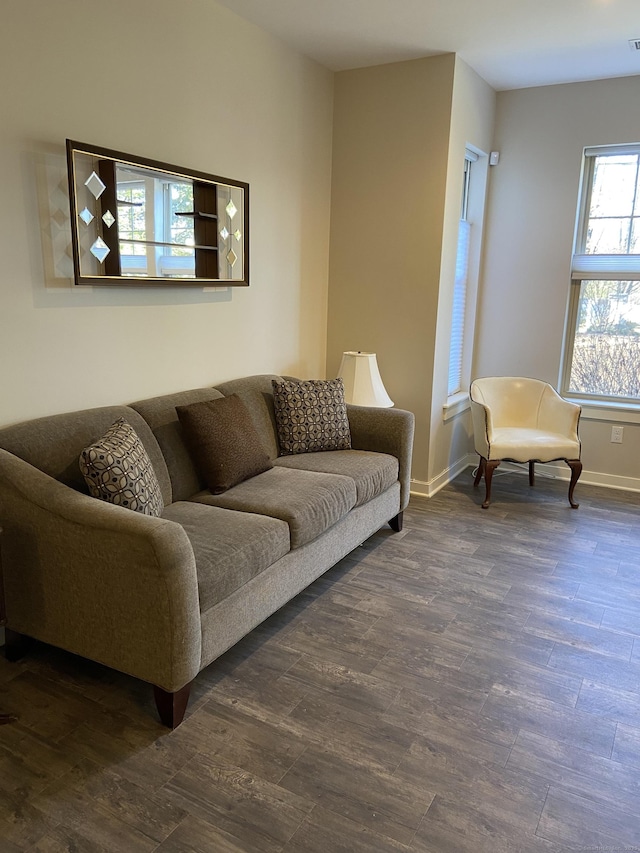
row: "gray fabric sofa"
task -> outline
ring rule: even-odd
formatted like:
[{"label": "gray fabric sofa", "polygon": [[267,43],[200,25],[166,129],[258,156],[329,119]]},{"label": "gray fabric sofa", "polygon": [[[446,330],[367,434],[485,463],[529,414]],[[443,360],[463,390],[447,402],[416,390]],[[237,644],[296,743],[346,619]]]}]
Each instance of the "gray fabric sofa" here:
[{"label": "gray fabric sofa", "polygon": [[[353,449],[279,457],[271,381],[280,377],[265,375],[234,380],[212,388],[195,389],[120,406],[97,408],[29,421],[0,429],[0,541],[6,605],[6,655],[13,660],[23,655],[31,637],[99,662],[152,684],[160,717],[165,726],[176,727],[184,715],[192,681],[200,671],[387,522],[398,531],[408,499],[414,424],[413,414],[402,410],[347,407]],[[175,407],[234,394],[242,398],[274,467],[216,496],[205,489],[186,445]],[[142,439],[161,486],[164,509],[160,518],[151,517],[89,497],[78,463],[79,452],[123,416]]]}]

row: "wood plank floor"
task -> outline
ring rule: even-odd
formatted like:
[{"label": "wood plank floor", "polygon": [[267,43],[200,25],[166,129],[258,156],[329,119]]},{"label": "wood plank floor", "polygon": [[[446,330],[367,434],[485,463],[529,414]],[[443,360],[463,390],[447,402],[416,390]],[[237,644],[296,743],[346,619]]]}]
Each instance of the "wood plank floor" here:
[{"label": "wood plank floor", "polygon": [[75,851],[245,853],[450,853],[518,853],[584,850],[640,850],[640,495],[577,485],[578,511],[569,509],[565,483],[539,478],[534,490],[520,473],[495,477],[491,509],[484,511],[468,470],[431,500],[412,498],[402,534],[381,531],[199,676],[185,722],[171,734],[158,724],[147,685],[41,644],[18,665],[0,659],[0,710],[20,715],[17,723],[0,727],[0,853]]}]

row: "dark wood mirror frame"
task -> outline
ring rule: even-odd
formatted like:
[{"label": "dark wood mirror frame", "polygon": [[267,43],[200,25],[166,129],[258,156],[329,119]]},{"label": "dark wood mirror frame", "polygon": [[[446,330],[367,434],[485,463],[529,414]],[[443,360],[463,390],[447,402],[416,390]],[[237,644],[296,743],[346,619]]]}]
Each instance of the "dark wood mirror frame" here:
[{"label": "dark wood mirror frame", "polygon": [[249,282],[249,187],[246,183],[66,139],[74,275],[75,285],[158,286],[247,286]]}]

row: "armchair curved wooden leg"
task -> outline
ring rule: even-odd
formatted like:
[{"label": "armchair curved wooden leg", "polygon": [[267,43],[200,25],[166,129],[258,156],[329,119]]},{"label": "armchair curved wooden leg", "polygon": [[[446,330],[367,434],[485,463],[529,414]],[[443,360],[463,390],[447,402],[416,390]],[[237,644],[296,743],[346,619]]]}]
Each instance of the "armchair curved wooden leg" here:
[{"label": "armchair curved wooden leg", "polygon": [[573,498],[574,489],[581,474],[583,466],[581,460],[565,460],[571,471],[571,476],[568,495],[569,502],[572,508],[578,508],[579,504],[574,501]]},{"label": "armchair curved wooden leg", "polygon": [[478,465],[477,470],[474,481],[474,487],[477,487],[480,482],[485,471],[486,464],[486,460],[484,457],[480,456],[479,464]]},{"label": "armchair curved wooden leg", "polygon": [[179,690],[173,693],[164,690],[154,685],[154,693],[156,704],[160,719],[163,725],[173,730],[182,722],[188,702],[192,682],[190,682]]},{"label": "armchair curved wooden leg", "polygon": [[486,488],[485,499],[481,508],[485,509],[489,507],[491,495],[491,489],[493,473],[500,463],[501,460],[487,460],[485,466],[485,470],[484,474],[485,478],[485,484]]},{"label": "armchair curved wooden leg", "polygon": [[528,464],[529,464],[529,483],[530,487],[534,487],[535,475],[535,462],[531,460]]}]

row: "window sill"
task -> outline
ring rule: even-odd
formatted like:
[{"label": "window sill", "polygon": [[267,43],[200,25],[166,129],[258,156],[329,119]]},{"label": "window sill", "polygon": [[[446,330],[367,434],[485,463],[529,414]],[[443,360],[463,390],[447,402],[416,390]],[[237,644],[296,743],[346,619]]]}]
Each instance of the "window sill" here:
[{"label": "window sill", "polygon": [[582,410],[581,417],[586,420],[593,420],[612,421],[624,423],[640,423],[640,404],[625,402],[599,401],[591,399],[565,395],[564,398],[581,406]]},{"label": "window sill", "polygon": [[470,401],[468,392],[464,391],[453,395],[447,398],[447,402],[443,406],[443,421],[445,422],[460,414],[470,408]]}]

